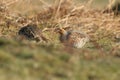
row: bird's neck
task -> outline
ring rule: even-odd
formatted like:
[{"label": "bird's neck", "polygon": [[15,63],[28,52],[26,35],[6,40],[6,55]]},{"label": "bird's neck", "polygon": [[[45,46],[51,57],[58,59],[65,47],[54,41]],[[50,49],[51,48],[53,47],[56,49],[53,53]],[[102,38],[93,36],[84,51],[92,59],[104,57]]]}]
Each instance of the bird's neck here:
[{"label": "bird's neck", "polygon": [[60,34],[63,35],[67,35],[67,31],[63,30],[62,30]]},{"label": "bird's neck", "polygon": [[66,31],[64,33],[60,34],[60,38],[61,42],[63,42],[67,40],[70,33]]}]

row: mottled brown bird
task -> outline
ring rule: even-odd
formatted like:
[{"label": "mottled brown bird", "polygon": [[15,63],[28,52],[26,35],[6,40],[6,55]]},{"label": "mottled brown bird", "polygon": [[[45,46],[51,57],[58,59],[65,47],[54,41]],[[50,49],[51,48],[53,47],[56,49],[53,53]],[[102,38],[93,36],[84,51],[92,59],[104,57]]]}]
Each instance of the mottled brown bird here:
[{"label": "mottled brown bird", "polygon": [[19,34],[21,38],[24,38],[28,40],[35,40],[37,42],[42,41],[46,41],[46,43],[48,39],[45,37],[44,36],[42,33],[42,31],[36,26],[38,25],[31,24],[33,25],[29,24],[25,26],[23,26],[18,32],[18,36]]},{"label": "mottled brown bird", "polygon": [[59,28],[56,30],[60,35],[60,37],[59,38],[61,42],[67,46],[77,48],[82,48],[86,43],[87,41],[88,43],[89,39],[88,35],[82,32],[73,30],[69,31],[67,31],[61,28]]}]

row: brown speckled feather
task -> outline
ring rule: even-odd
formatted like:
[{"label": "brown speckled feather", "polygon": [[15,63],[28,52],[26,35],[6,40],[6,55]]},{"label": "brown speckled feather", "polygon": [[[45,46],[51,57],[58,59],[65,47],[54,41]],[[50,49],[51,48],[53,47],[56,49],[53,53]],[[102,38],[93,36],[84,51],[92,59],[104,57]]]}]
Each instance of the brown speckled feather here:
[{"label": "brown speckled feather", "polygon": [[79,31],[66,31],[62,29],[63,30],[60,30],[59,34],[60,32],[60,40],[63,44],[64,42],[64,45],[73,47],[78,48],[82,48],[86,43],[87,42],[89,41],[89,36],[88,38],[87,34],[84,33]]}]

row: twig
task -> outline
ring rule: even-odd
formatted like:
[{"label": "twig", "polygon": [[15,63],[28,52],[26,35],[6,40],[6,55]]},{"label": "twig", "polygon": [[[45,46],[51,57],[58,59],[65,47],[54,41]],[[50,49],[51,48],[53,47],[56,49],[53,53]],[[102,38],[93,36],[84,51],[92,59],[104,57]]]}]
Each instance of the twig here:
[{"label": "twig", "polygon": [[19,0],[16,0],[8,2],[4,3],[7,5],[5,6],[8,6],[17,2]]}]

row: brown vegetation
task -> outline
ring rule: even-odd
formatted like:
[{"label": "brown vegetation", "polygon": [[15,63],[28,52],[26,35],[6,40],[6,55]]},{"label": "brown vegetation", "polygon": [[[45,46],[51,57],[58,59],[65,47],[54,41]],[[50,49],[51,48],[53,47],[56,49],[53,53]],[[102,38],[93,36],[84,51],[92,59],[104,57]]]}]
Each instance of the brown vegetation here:
[{"label": "brown vegetation", "polygon": [[[115,16],[113,13],[102,13],[102,10],[92,9],[87,6],[87,4],[83,4],[79,6],[75,6],[73,2],[70,0],[65,0],[67,1],[61,0],[57,2],[54,2],[57,4],[49,6],[48,6],[37,14],[32,16],[23,16],[20,14],[13,13],[8,10],[7,7],[2,9],[0,13],[1,19],[0,26],[1,24],[1,35],[5,34],[6,31],[8,31],[7,34],[5,35],[12,36],[8,34],[8,32],[10,33],[14,33],[18,32],[18,31],[22,26],[30,23],[34,23],[38,25],[38,27],[39,27],[44,30],[46,28],[48,29],[49,33],[49,34],[53,34],[54,29],[58,27],[66,28],[69,27],[69,29],[74,30],[79,30],[84,32],[90,36],[90,41],[98,48],[102,48],[102,45],[106,44],[104,43],[102,44],[98,42],[105,39],[109,40],[104,42],[108,42],[108,44],[111,44],[112,42],[112,46],[115,46],[116,42],[113,42],[117,39],[115,37],[119,35],[120,33],[120,23],[119,25],[120,19],[116,17]],[[50,35],[47,37],[53,39],[53,40],[50,41],[54,41],[54,40],[53,35]],[[90,1],[89,4],[91,3]]]},{"label": "brown vegetation", "polygon": [[[90,7],[91,3],[92,0],[88,1],[91,1],[84,4],[74,5],[74,1],[68,0],[55,0],[54,4],[50,5],[47,5],[46,0],[40,0],[44,6],[37,8],[43,8],[37,13],[30,15],[21,14],[24,12],[18,13],[14,11],[12,9],[11,11],[9,6],[11,5],[15,7],[13,4],[15,2],[12,0],[0,0],[4,2],[8,1],[8,3],[2,3],[1,2],[0,9],[0,80],[13,80],[119,80],[120,78],[120,22],[120,17],[115,15],[113,11],[109,13],[103,13],[102,10],[94,9]],[[81,31],[88,35],[90,40],[85,46],[79,49],[71,48],[63,46],[60,42],[58,38],[58,34],[55,33],[57,29],[61,29],[61,28],[66,30],[64,31],[75,30],[82,32]],[[29,40],[23,41],[18,40],[18,34],[20,29],[25,26],[30,24],[36,24],[41,31],[49,40],[48,43],[33,43]],[[20,1],[24,3],[23,6],[18,5],[17,7],[26,6],[24,2],[25,1],[32,1],[36,3],[37,0],[15,0],[17,6],[17,1]],[[28,10],[26,10],[27,14],[29,14]],[[47,1],[51,1],[53,0],[49,0]],[[83,1],[87,1],[87,0],[83,0]],[[34,29],[32,29],[33,31],[34,33]]]},{"label": "brown vegetation", "polygon": [[120,14],[120,1],[118,0],[109,0],[109,3],[107,7],[103,12],[114,12],[115,16],[116,15]]}]

